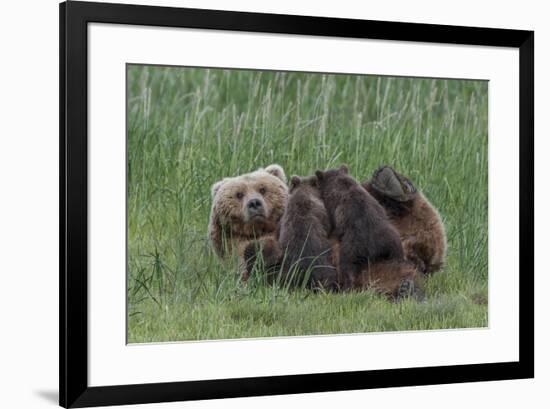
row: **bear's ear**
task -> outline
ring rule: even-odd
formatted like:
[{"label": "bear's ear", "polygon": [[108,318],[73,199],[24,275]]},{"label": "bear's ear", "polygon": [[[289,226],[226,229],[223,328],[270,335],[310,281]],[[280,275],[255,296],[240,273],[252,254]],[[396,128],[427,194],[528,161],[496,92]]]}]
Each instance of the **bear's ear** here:
[{"label": "bear's ear", "polygon": [[314,175],[309,180],[310,185],[315,188],[319,188],[320,187],[319,182],[318,176]]},{"label": "bear's ear", "polygon": [[285,183],[286,183],[286,177],[285,173],[283,169],[280,165],[276,164],[272,164],[267,167],[264,170],[274,176],[278,178]]},{"label": "bear's ear", "polygon": [[339,170],[341,173],[348,174],[349,172],[349,170],[346,164],[344,164],[340,166]]},{"label": "bear's ear", "polygon": [[324,172],[320,170],[317,170],[315,173],[315,175],[318,181],[321,181],[322,180],[324,176]]},{"label": "bear's ear", "polygon": [[224,183],[223,179],[222,181],[219,181],[212,185],[211,190],[211,195],[212,199],[214,198],[216,194]]},{"label": "bear's ear", "polygon": [[291,177],[290,186],[291,189],[293,189],[297,187],[301,182],[301,179],[297,176],[295,175]]}]

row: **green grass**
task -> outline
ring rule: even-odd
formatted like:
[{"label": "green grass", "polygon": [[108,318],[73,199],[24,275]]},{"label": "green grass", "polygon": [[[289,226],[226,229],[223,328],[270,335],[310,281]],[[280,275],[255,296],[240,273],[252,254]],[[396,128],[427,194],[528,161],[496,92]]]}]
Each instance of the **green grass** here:
[{"label": "green grass", "polygon": [[[129,343],[190,340],[475,327],[487,326],[488,273],[487,248],[488,227],[487,82],[444,80],[182,68],[180,67],[128,66],[128,339]],[[221,178],[245,173],[272,163],[280,163],[288,174],[310,175],[313,171],[346,163],[357,180],[366,180],[379,165],[389,164],[409,177],[441,212],[448,235],[449,248],[446,268],[426,281],[425,302],[409,300],[394,304],[370,291],[346,294],[314,294],[305,290],[292,291],[251,281],[246,285],[239,280],[235,258],[223,263],[212,253],[206,235],[210,204],[210,186]]]}]

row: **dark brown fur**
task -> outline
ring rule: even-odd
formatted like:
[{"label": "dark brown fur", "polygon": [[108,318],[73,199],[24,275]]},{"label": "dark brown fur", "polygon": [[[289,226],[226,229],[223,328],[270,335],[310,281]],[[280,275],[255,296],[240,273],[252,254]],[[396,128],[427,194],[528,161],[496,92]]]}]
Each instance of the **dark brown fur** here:
[{"label": "dark brown fur", "polygon": [[[388,297],[390,299],[396,300],[410,296],[420,297],[423,281],[414,264],[405,260],[383,260],[369,265],[368,267],[363,268],[354,283],[354,288],[358,290],[369,289],[373,289],[377,292]],[[337,240],[332,240],[332,263],[339,266],[340,244]],[[408,293],[403,292],[405,283],[408,287]]]},{"label": "dark brown fur", "polygon": [[337,276],[336,270],[331,263],[330,253],[331,245],[328,237],[331,229],[330,221],[319,191],[316,176],[304,177],[292,176],[286,210],[281,221],[279,235],[279,242],[284,253],[283,267],[282,271],[288,276],[295,275],[295,281],[302,281],[305,275],[310,271],[309,283],[310,287],[321,287],[332,290],[336,289]]},{"label": "dark brown fur", "polygon": [[439,213],[415,187],[410,180],[389,167],[385,166],[377,170],[369,181],[363,183],[363,187],[383,206],[391,222],[395,227],[400,235],[406,258],[416,265],[417,269],[426,274],[440,270],[443,266],[447,247],[445,231]]},{"label": "dark brown fur", "polygon": [[369,266],[382,261],[404,261],[404,254],[399,235],[388,219],[382,206],[360,185],[348,174],[345,164],[342,168],[316,172],[320,191],[332,225],[332,235],[340,242],[340,249],[338,267],[340,277],[339,281],[343,289],[348,289],[357,286],[356,280],[360,279],[365,270],[369,271]]}]

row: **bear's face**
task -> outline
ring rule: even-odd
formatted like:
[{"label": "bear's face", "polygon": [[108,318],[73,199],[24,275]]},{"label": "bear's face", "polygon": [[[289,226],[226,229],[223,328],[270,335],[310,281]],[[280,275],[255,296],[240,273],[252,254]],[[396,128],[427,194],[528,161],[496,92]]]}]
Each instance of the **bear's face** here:
[{"label": "bear's face", "polygon": [[288,193],[284,171],[279,165],[271,165],[264,169],[260,169],[254,172],[236,177],[226,178],[214,184],[212,188],[213,203],[212,207],[211,222],[216,223],[230,233],[237,236],[250,236],[275,230],[277,224],[285,209]]}]

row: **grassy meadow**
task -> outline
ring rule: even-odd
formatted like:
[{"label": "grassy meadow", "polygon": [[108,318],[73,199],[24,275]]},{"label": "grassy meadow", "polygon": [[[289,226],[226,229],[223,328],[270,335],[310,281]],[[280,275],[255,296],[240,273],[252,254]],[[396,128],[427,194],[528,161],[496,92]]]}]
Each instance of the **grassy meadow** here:
[{"label": "grassy meadow", "polygon": [[[129,65],[127,73],[128,269],[128,343],[390,331],[482,327],[488,325],[488,204],[488,89],[487,82],[342,75],[332,75]],[[379,165],[388,164],[409,177],[440,211],[448,234],[448,256],[446,268],[425,281],[425,300],[392,303],[370,291],[341,294],[314,294],[306,290],[289,290],[252,281],[245,285],[239,279],[236,259],[220,262],[207,242],[207,225],[211,203],[210,186],[221,178],[242,174],[273,163],[282,165],[287,174],[310,175],[316,170],[346,163],[357,180],[366,180]]]}]

